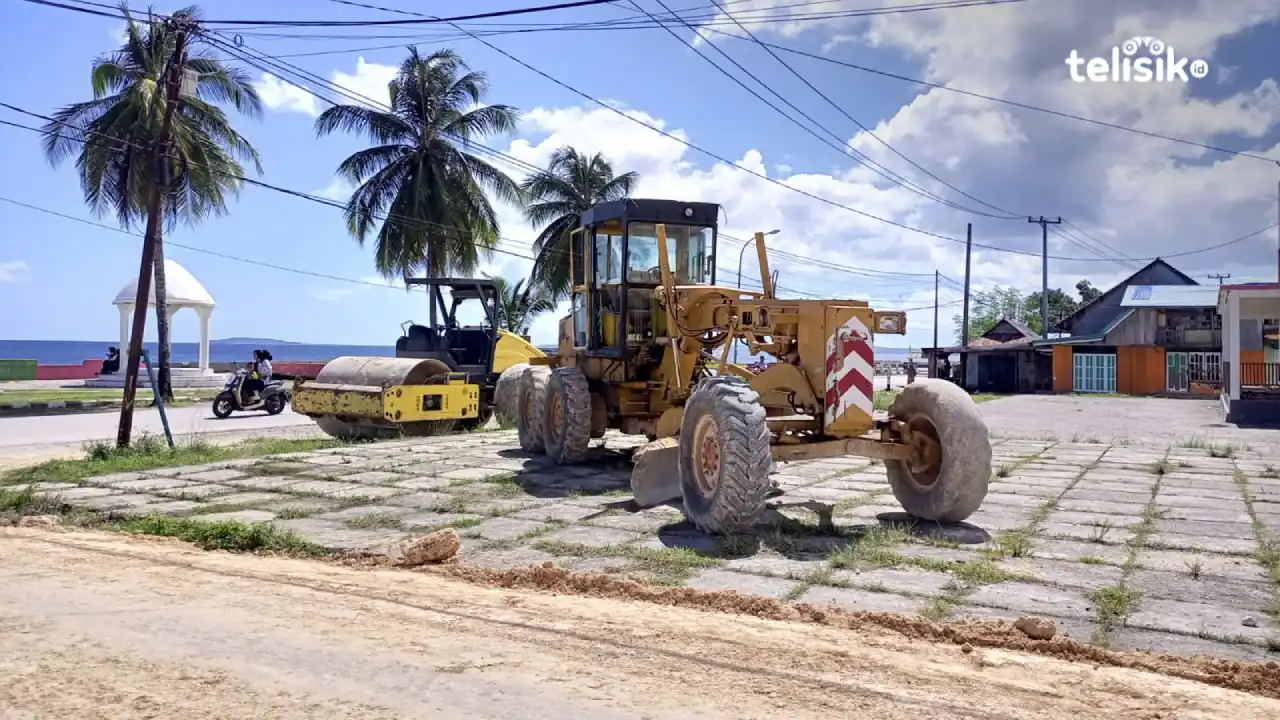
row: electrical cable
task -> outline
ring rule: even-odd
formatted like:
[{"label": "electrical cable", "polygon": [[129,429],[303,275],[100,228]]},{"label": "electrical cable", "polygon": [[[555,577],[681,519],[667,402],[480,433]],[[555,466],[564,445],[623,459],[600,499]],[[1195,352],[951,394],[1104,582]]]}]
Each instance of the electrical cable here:
[{"label": "electrical cable", "polygon": [[[939,183],[980,204],[1004,214],[1000,216],[978,211],[948,202],[946,204],[957,209],[977,215],[999,219],[1020,220],[1025,214],[1016,214],[982,200],[943,180],[900,152],[890,144],[883,140],[864,124],[859,121],[766,45],[731,13],[724,8],[718,0],[710,0],[726,17],[731,19],[755,44],[762,48],[786,69],[833,108],[858,127],[862,131],[901,158]],[[664,4],[662,0],[657,0],[660,4]]]}]

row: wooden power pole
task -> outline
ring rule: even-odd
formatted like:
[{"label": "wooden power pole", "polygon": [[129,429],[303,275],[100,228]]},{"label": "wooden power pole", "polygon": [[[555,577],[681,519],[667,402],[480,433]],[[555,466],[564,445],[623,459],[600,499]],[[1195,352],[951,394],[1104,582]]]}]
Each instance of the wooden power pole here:
[{"label": "wooden power pole", "polygon": [[166,70],[165,106],[159,136],[153,150],[155,176],[149,200],[145,236],[143,244],[126,369],[117,440],[117,447],[127,447],[131,442],[132,422],[147,314],[149,310],[155,252],[162,220],[164,196],[169,184],[169,143],[174,115],[181,89],[181,82],[189,27],[185,19],[169,19],[175,34],[175,48]]},{"label": "wooden power pole", "polygon": [[1223,279],[1228,279],[1232,276],[1228,272],[1228,274],[1208,274],[1206,278],[1218,280],[1220,286],[1223,285]]}]

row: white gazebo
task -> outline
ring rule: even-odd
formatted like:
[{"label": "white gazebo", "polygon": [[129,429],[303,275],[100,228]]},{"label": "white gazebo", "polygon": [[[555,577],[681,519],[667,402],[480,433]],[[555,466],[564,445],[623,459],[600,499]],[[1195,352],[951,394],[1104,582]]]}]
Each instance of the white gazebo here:
[{"label": "white gazebo", "polygon": [[[167,312],[171,327],[175,313],[188,308],[198,314],[200,325],[200,335],[197,368],[173,368],[170,374],[174,387],[211,386],[220,382],[223,376],[213,373],[210,368],[210,319],[216,303],[204,286],[186,269],[172,259],[165,259],[164,264],[165,269]],[[112,302],[119,310],[120,332],[121,372],[114,376],[102,376],[92,384],[118,385],[123,383],[123,369],[128,361],[128,351],[137,294],[137,280],[133,279],[123,287]],[[147,311],[155,307],[156,292],[154,282],[151,287]],[[146,373],[140,373],[139,385],[148,385]]]}]

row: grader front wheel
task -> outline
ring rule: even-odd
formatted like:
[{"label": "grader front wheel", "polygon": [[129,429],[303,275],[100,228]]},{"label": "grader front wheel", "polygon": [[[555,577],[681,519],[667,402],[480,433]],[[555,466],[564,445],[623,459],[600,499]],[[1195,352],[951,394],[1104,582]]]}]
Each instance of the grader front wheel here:
[{"label": "grader front wheel", "polygon": [[716,377],[701,382],[686,404],[679,436],[679,471],[685,514],[696,527],[707,533],[735,533],[751,528],[764,510],[767,495],[770,489],[771,449],[765,411],[758,401],[759,395],[738,377]]},{"label": "grader front wheel", "polygon": [[986,496],[991,472],[992,449],[986,424],[972,398],[954,383],[937,379],[924,379],[908,385],[894,400],[888,411],[891,419],[903,422],[907,426],[906,441],[913,451],[911,460],[886,460],[885,464],[890,485],[895,496],[907,513],[921,519],[948,522],[961,522],[978,510]]},{"label": "grader front wheel", "polygon": [[591,413],[592,407],[591,395],[586,378],[578,368],[557,368],[551,374],[546,387],[542,432],[546,453],[553,462],[560,465],[574,464],[582,461],[588,450],[592,429]]}]

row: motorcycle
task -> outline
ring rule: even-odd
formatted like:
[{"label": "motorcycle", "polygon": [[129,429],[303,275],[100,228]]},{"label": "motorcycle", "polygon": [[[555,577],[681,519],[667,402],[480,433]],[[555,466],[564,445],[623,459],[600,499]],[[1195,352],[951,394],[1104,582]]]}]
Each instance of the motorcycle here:
[{"label": "motorcycle", "polygon": [[271,380],[261,392],[259,401],[251,405],[244,405],[243,385],[248,378],[248,370],[241,368],[228,380],[223,390],[214,398],[212,409],[215,416],[220,419],[225,419],[236,411],[247,411],[264,410],[270,415],[277,415],[286,408],[291,399],[291,391],[282,380]]}]

